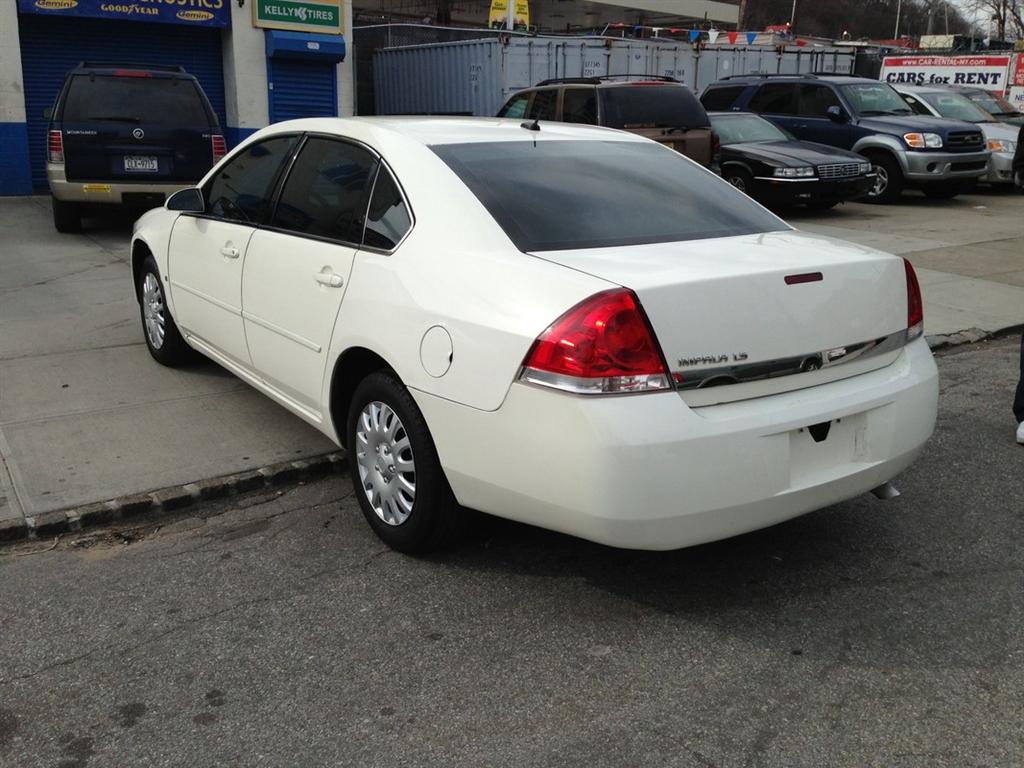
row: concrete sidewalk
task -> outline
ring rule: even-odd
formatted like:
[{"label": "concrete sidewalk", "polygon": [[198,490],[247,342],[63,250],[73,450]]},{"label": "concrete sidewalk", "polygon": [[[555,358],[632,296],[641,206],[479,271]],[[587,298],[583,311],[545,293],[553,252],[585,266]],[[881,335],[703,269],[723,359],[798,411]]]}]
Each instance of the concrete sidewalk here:
[{"label": "concrete sidewalk", "polygon": [[[143,342],[127,264],[130,220],[97,222],[82,235],[59,235],[52,227],[48,198],[0,198],[0,458],[0,526],[37,521],[45,513],[325,454],[335,449],[331,441],[211,362],[180,370],[165,369],[151,360]],[[907,255],[919,269],[925,299],[927,335],[938,338],[974,329],[992,333],[1024,322],[1024,197],[1017,195],[974,195],[944,202],[908,195],[902,205],[889,206],[846,205],[824,214],[796,214],[791,221],[800,228]]]}]

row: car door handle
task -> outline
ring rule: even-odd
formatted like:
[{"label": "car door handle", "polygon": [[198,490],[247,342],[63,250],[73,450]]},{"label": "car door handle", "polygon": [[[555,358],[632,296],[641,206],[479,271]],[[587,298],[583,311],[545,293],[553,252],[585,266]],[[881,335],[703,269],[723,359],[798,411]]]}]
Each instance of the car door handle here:
[{"label": "car door handle", "polygon": [[220,253],[224,256],[228,258],[235,259],[240,256],[240,252],[238,248],[231,246],[225,246],[220,249]]},{"label": "car door handle", "polygon": [[332,272],[319,272],[314,275],[317,282],[328,287],[332,287],[337,288],[342,286],[344,282],[342,276]]}]

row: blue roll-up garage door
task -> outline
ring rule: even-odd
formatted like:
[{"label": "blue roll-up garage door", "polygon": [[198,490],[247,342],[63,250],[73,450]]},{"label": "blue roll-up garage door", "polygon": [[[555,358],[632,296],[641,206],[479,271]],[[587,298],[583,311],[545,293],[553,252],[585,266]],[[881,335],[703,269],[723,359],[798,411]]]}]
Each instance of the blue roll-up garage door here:
[{"label": "blue roll-up garage door", "polygon": [[276,57],[269,59],[270,86],[269,98],[270,121],[275,122],[306,117],[329,117],[338,115],[336,68],[335,63],[293,58]]},{"label": "blue roll-up garage door", "polygon": [[182,66],[199,80],[223,126],[226,122],[221,40],[220,30],[172,25],[79,18],[71,19],[29,15],[21,15],[19,19],[22,61],[33,186],[42,192],[47,189],[45,162],[47,121],[42,112],[52,105],[67,72],[81,61]]}]

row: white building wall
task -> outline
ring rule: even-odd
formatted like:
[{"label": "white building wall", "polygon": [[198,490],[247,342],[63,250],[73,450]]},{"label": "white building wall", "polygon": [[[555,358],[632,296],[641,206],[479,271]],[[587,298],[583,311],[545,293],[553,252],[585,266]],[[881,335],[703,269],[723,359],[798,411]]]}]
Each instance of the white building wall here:
[{"label": "white building wall", "polygon": [[269,123],[267,67],[264,30],[252,26],[252,9],[248,4],[240,8],[236,3],[231,3],[232,13],[232,26],[223,36],[224,55],[223,59],[227,118],[229,130],[238,129],[238,138],[243,138],[254,130],[264,127]]},{"label": "white building wall", "polygon": [[354,47],[353,46],[352,27],[353,16],[351,0],[343,0],[343,28],[346,44],[346,59],[338,65],[338,95],[339,115],[344,116],[351,116],[355,114]]}]

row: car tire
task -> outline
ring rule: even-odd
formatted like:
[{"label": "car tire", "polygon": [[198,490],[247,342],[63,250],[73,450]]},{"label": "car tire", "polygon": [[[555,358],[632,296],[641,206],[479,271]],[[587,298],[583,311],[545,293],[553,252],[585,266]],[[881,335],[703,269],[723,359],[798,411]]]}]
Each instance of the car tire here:
[{"label": "car tire", "polygon": [[963,185],[959,183],[936,183],[922,186],[923,193],[928,197],[932,199],[946,200],[954,198],[963,191]]},{"label": "car tire", "polygon": [[79,204],[74,202],[63,201],[53,198],[52,205],[53,222],[56,230],[61,233],[75,233],[81,231],[81,216]]},{"label": "car tire", "polygon": [[150,354],[157,362],[169,367],[174,367],[197,360],[198,355],[183,339],[167,307],[165,290],[159,275],[159,271],[152,256],[147,256],[138,275],[137,294],[139,301],[143,335]]},{"label": "car tire", "polygon": [[753,178],[749,172],[741,168],[730,167],[723,171],[722,178],[740,191],[753,198]]},{"label": "car tire", "polygon": [[865,202],[880,203],[890,203],[899,198],[905,186],[905,180],[900,166],[897,160],[890,155],[876,153],[867,156],[873,165],[873,171],[876,175],[876,183],[864,199]]},{"label": "car tire", "polygon": [[346,424],[346,443],[354,491],[365,518],[378,537],[391,548],[406,553],[422,553],[448,546],[462,536],[469,522],[469,512],[458,505],[442,468],[430,433],[422,414],[408,391],[393,373],[381,370],[370,374],[357,386],[352,398]]}]

